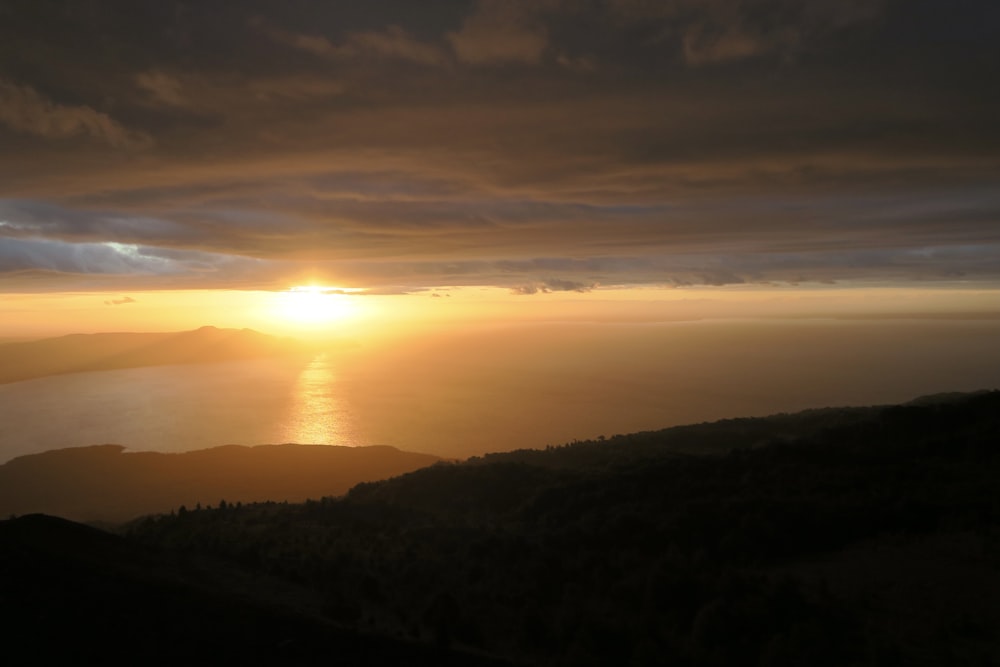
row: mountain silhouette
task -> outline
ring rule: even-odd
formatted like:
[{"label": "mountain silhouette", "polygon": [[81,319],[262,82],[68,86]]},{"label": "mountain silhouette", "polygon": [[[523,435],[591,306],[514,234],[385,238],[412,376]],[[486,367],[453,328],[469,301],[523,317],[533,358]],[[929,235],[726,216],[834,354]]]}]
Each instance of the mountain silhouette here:
[{"label": "mountain silhouette", "polygon": [[288,444],[250,447],[233,445],[181,453],[128,452],[120,445],[103,445],[63,449],[19,457],[0,465],[0,516],[43,513],[86,522],[121,522],[146,514],[168,512],[182,506],[213,505],[223,500],[229,503],[268,501],[300,502],[307,499],[341,494],[360,482],[382,479],[424,467],[440,460],[432,455],[406,452],[387,446],[354,447]]},{"label": "mountain silhouette", "polygon": [[196,330],[173,333],[116,333],[76,334],[33,341],[0,344],[0,383],[14,382],[48,375],[172,364],[195,364],[307,353],[310,348],[292,339],[275,337],[248,329],[223,329],[207,326]]}]

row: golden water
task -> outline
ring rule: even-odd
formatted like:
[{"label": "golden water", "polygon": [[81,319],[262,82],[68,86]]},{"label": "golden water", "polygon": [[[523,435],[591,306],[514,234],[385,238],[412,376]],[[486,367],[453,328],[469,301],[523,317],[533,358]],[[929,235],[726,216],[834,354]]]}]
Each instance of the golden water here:
[{"label": "golden water", "polygon": [[327,354],[320,354],[301,370],[293,387],[287,416],[282,425],[281,441],[290,443],[348,445],[355,444],[357,435],[354,421],[343,396],[344,386],[339,380],[334,363]]}]

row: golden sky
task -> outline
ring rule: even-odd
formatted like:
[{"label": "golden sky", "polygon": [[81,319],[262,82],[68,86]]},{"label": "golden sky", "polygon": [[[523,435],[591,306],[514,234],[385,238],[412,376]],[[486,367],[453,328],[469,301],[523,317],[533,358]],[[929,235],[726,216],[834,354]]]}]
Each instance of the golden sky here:
[{"label": "golden sky", "polygon": [[166,290],[133,292],[131,296],[91,293],[0,294],[0,311],[5,315],[1,338],[26,338],[108,331],[162,331],[197,328],[207,323],[226,328],[248,328],[306,339],[344,338],[368,343],[394,342],[426,333],[485,330],[513,323],[545,325],[559,323],[643,325],[687,322],[767,320],[775,322],[805,319],[852,322],[881,320],[936,319],[1000,321],[997,305],[1000,292],[987,288],[925,287],[812,287],[735,285],[722,287],[672,288],[636,287],[565,293],[547,292],[529,299],[499,287],[442,288],[409,295],[382,295],[314,287],[283,290]]}]

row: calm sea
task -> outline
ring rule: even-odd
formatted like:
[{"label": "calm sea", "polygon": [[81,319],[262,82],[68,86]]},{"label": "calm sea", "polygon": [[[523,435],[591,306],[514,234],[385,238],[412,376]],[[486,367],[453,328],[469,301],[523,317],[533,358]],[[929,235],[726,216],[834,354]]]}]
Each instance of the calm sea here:
[{"label": "calm sea", "polygon": [[115,443],[133,450],[181,451],[227,444],[313,443],[354,445],[389,444],[405,449],[458,457],[723,418],[766,414],[825,406],[898,402],[929,393],[1000,387],[1000,321],[824,322],[549,325],[476,331],[377,349],[323,354],[309,361],[265,360],[184,366],[168,366],[62,375],[0,385],[0,460],[62,447]]}]

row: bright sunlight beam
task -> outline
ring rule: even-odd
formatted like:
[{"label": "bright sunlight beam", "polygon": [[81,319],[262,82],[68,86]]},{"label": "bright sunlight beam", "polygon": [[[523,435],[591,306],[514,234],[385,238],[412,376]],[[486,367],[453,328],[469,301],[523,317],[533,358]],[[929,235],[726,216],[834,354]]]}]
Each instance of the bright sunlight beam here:
[{"label": "bright sunlight beam", "polygon": [[358,290],[325,286],[307,285],[293,287],[286,291],[278,293],[274,309],[274,316],[292,325],[308,329],[316,329],[338,323],[355,315],[357,310],[355,299],[350,293]]}]

